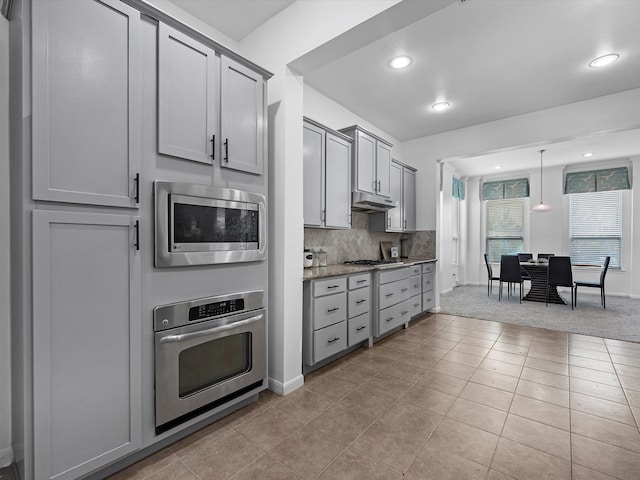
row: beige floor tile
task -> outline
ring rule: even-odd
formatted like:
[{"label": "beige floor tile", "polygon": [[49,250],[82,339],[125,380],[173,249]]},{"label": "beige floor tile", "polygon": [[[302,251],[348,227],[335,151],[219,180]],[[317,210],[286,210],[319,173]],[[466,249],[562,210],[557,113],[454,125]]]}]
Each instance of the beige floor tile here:
[{"label": "beige floor tile", "polygon": [[572,442],[573,462],[584,466],[605,474],[624,480],[637,480],[640,469],[640,455],[630,451],[585,437],[576,434],[572,434]]},{"label": "beige floor tile", "polygon": [[606,443],[640,453],[640,433],[635,425],[630,425],[614,421],[577,411],[572,411],[571,418],[571,432]]},{"label": "beige floor tile", "polygon": [[[419,349],[413,352],[405,352],[402,356],[395,359],[398,363],[413,367],[419,368],[426,371],[433,367],[439,360],[439,359],[433,356],[428,355],[422,351],[425,349]],[[380,371],[386,372],[389,370],[386,366]]]},{"label": "beige floor tile", "polygon": [[488,467],[491,462],[497,443],[499,436],[486,431],[460,422],[445,418],[429,439],[427,443],[427,447],[439,448],[446,451],[469,459]]},{"label": "beige floor tile", "polygon": [[490,470],[488,475],[487,480],[514,480],[513,477],[504,474],[495,470]]},{"label": "beige floor tile", "polygon": [[537,354],[567,355],[568,355],[568,346],[566,345],[551,343],[545,343],[538,341],[537,342],[535,338],[531,343],[528,355]]},{"label": "beige floor tile", "polygon": [[433,337],[428,339],[428,340],[424,342],[425,344],[447,350],[449,350],[456,346],[458,342],[435,337]]},{"label": "beige floor tile", "polygon": [[[399,480],[403,478],[403,474],[382,463],[380,460],[354,449],[350,447],[346,450],[337,458],[317,477],[317,480]],[[253,477],[258,478],[262,479],[262,477]]]},{"label": "beige floor tile", "polygon": [[525,364],[526,356],[524,355],[500,351],[494,349],[487,354],[487,358],[517,365],[521,366]]},{"label": "beige floor tile", "polygon": [[367,383],[363,385],[377,390],[381,394],[385,394],[395,398],[400,397],[410,389],[413,385],[412,383],[384,373],[382,373],[371,379]]},{"label": "beige floor tile", "polygon": [[468,381],[431,371],[430,370],[418,383],[419,385],[423,385],[429,388],[443,392],[452,395],[459,395]]},{"label": "beige floor tile", "polygon": [[569,375],[569,369],[567,363],[560,363],[539,358],[528,356],[525,363],[525,366],[531,368],[565,376]]},{"label": "beige floor tile", "polygon": [[569,392],[570,391],[520,379],[515,393],[520,395],[567,408],[569,407]]},{"label": "beige floor tile", "polygon": [[257,415],[237,426],[234,429],[265,450],[270,450],[284,440],[293,431],[302,427],[304,423],[276,408],[271,408]]},{"label": "beige floor tile", "polygon": [[352,447],[356,450],[376,458],[390,467],[396,470],[404,472],[409,467],[424,444],[425,440],[414,436],[404,431],[400,431],[377,420],[360,436],[353,442]]},{"label": "beige floor tile", "polygon": [[616,480],[615,478],[588,468],[578,464],[574,463],[572,466],[572,480]]},{"label": "beige floor tile", "polygon": [[569,389],[569,377],[539,370],[533,369],[528,367],[524,367],[521,376],[522,379],[558,388]]},{"label": "beige floor tile", "polygon": [[612,346],[608,345],[608,350],[610,354],[626,355],[629,356],[640,358],[640,351],[635,347],[630,347],[630,345],[625,345],[624,347],[618,346]]},{"label": "beige floor tile", "polygon": [[526,343],[525,345],[510,343],[517,340],[512,340],[508,337],[501,336],[493,345],[492,350],[521,355],[526,355],[529,349],[529,343]]},{"label": "beige floor tile", "polygon": [[[487,348],[491,348],[495,342],[493,339],[476,336],[466,336],[459,342],[467,344]],[[488,336],[492,337],[495,335],[490,335]]]},{"label": "beige floor tile", "polygon": [[374,377],[380,372],[373,369],[355,365],[350,363],[347,363],[342,366],[331,373],[331,377],[337,378],[348,382],[360,385],[364,383],[369,379]]},{"label": "beige floor tile", "polygon": [[341,399],[339,402],[350,406],[359,407],[363,413],[377,417],[387,410],[395,400],[395,398],[382,393],[378,388],[365,384],[364,384]]},{"label": "beige floor tile", "polygon": [[618,364],[615,368],[618,374],[629,377],[640,378],[640,367],[625,365]]},{"label": "beige floor tile", "polygon": [[405,477],[408,480],[423,480],[427,479],[448,480],[485,480],[488,471],[487,467],[460,456],[454,454],[442,448],[426,447],[416,458],[410,467],[406,472]]},{"label": "beige floor tile", "polygon": [[640,367],[640,358],[631,356],[614,354],[610,354],[612,361],[615,365],[627,365],[636,367]]},{"label": "beige floor tile", "polygon": [[269,455],[304,477],[312,477],[318,474],[325,468],[339,455],[347,448],[348,444],[339,434],[320,430],[309,425],[296,431],[271,451]]},{"label": "beige floor tile", "polygon": [[582,334],[569,333],[569,343],[577,342],[581,342],[594,343],[601,345],[605,345],[604,339],[600,337],[584,335]]},{"label": "beige floor tile", "polygon": [[490,358],[485,358],[481,363],[479,368],[493,372],[518,378],[520,375],[523,367],[520,365],[505,362],[497,360]]},{"label": "beige floor tile", "polygon": [[174,454],[170,448],[166,448],[134,464],[127,468],[122,470],[109,478],[109,480],[141,480],[147,478],[157,472],[180,461],[178,457]]},{"label": "beige floor tile", "polygon": [[474,402],[500,410],[507,411],[509,410],[513,397],[512,393],[483,385],[477,383],[469,382],[460,394],[460,397]]},{"label": "beige floor tile", "polygon": [[237,473],[264,454],[264,451],[238,432],[231,432],[206,444],[197,450],[183,458],[183,462],[200,478],[227,478]]},{"label": "beige floor tile", "polygon": [[446,417],[487,431],[496,434],[500,434],[506,418],[507,414],[506,412],[489,407],[460,398],[458,398],[447,412]]},{"label": "beige floor tile", "polygon": [[636,391],[640,391],[640,379],[634,377],[630,377],[622,375],[618,376],[622,388]]},{"label": "beige floor tile", "polygon": [[304,389],[314,393],[320,394],[331,400],[336,401],[357,388],[358,384],[344,380],[335,376],[335,375],[328,374],[314,379],[308,383],[305,381]]},{"label": "beige floor tile", "polygon": [[475,367],[465,365],[444,360],[440,360],[432,369],[432,371],[460,378],[464,380],[468,380],[472,376],[476,369]]},{"label": "beige floor tile", "polygon": [[629,405],[637,407],[640,407],[640,392],[632,390],[625,390],[625,394],[628,401]]},{"label": "beige floor tile", "polygon": [[302,480],[302,477],[283,464],[277,461],[267,454],[261,457],[241,471],[233,476],[230,480],[254,480],[259,478],[261,480]]},{"label": "beige floor tile", "polygon": [[308,425],[319,430],[332,434],[333,433],[339,435],[341,439],[347,442],[353,441],[369,427],[376,419],[377,415],[369,412],[357,405],[348,404],[341,401],[332,406],[319,415],[311,422]]},{"label": "beige floor tile", "polygon": [[145,480],[199,480],[197,476],[182,462],[178,461],[147,477],[145,477]]},{"label": "beige floor tile", "polygon": [[509,414],[504,426],[502,437],[506,438],[569,461],[571,460],[571,438],[569,432],[522,417],[513,414]]},{"label": "beige floor tile", "polygon": [[572,349],[577,348],[592,350],[608,353],[607,347],[602,339],[598,339],[597,337],[593,337],[597,341],[585,341],[577,339],[570,338],[569,343],[570,354]]},{"label": "beige floor tile", "polygon": [[483,357],[491,350],[488,348],[482,347],[474,345],[463,343],[459,343],[451,349],[454,351],[464,353],[481,357]]},{"label": "beige floor tile", "polygon": [[571,378],[570,383],[570,387],[572,392],[596,397],[620,403],[627,403],[627,401],[622,388],[575,378]]},{"label": "beige floor tile", "polygon": [[620,340],[610,339],[604,339],[604,343],[609,347],[618,347],[632,349],[640,351],[640,343],[636,342],[632,342]]},{"label": "beige floor tile", "polygon": [[570,413],[569,409],[520,395],[515,395],[510,411],[510,413],[568,431],[570,430]]},{"label": "beige floor tile", "polygon": [[419,351],[420,355],[428,356],[439,360],[446,355],[450,350],[442,348],[431,345],[424,345]]},{"label": "beige floor tile", "polygon": [[609,373],[616,373],[613,363],[609,359],[609,361],[598,360],[585,357],[572,355],[570,353],[569,360],[569,365],[575,366],[597,370]]},{"label": "beige floor tile", "polygon": [[553,362],[565,364],[568,364],[568,353],[549,353],[529,350],[528,354],[528,358],[536,358]]},{"label": "beige floor tile", "polygon": [[570,399],[570,403],[571,409],[581,412],[605,418],[630,425],[636,425],[631,410],[627,405],[577,393],[571,392]]},{"label": "beige floor tile", "polygon": [[278,403],[274,408],[278,409],[302,423],[306,423],[310,421],[315,417],[331,406],[335,402],[331,399],[321,394],[309,391],[301,388],[284,397],[283,401]]},{"label": "beige floor tile", "polygon": [[425,440],[430,436],[444,417],[441,415],[421,408],[404,401],[398,401],[378,419],[388,427],[394,430],[406,432],[420,439]]},{"label": "beige floor tile", "polygon": [[515,377],[509,376],[489,371],[489,370],[478,369],[471,378],[470,382],[478,383],[484,385],[514,393],[519,380]]},{"label": "beige floor tile", "polygon": [[571,463],[558,457],[546,453],[507,439],[501,437],[498,444],[491,468],[510,476],[518,480],[571,480]]},{"label": "beige floor tile", "polygon": [[221,436],[230,432],[230,428],[221,422],[216,422],[176,442],[169,446],[169,449],[174,452],[177,456],[181,458],[189,454],[203,446],[205,444]]},{"label": "beige floor tile", "polygon": [[441,415],[445,415],[457,397],[429,388],[422,383],[411,388],[400,400],[423,409],[428,410]]},{"label": "beige floor tile", "polygon": [[[381,373],[412,384],[416,383],[428,373],[430,367],[425,367],[429,362],[431,365],[436,364],[438,360],[431,357],[424,357],[420,356],[420,361],[423,366],[417,366],[407,363],[405,358],[400,361],[388,360],[387,365]],[[427,361],[428,358],[431,362]]]},{"label": "beige floor tile", "polygon": [[473,367],[477,367],[483,361],[483,357],[465,353],[459,351],[451,350],[441,360],[467,365]]},{"label": "beige floor tile", "polygon": [[620,383],[616,374],[617,373],[610,373],[597,370],[570,365],[569,368],[571,377],[605,384],[610,386],[619,387]]}]

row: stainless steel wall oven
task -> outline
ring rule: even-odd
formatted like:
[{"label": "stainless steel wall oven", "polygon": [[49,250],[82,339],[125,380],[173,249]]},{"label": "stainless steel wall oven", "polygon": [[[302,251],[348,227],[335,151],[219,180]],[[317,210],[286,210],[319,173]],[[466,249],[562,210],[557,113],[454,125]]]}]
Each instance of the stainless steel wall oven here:
[{"label": "stainless steel wall oven", "polygon": [[155,205],[155,267],[163,267],[257,261],[266,260],[266,203],[263,195],[232,189],[193,184],[155,181],[154,185]]},{"label": "stainless steel wall oven", "polygon": [[267,372],[266,323],[263,291],[251,291],[242,293],[215,296],[157,307],[154,310],[155,352],[155,418],[156,432],[161,433],[186,420],[225,403],[245,393],[265,385]]}]

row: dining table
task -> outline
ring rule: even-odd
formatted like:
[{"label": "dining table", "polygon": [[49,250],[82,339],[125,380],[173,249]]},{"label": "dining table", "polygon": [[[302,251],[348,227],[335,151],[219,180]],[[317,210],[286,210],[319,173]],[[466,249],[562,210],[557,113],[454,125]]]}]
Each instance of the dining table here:
[{"label": "dining table", "polygon": [[[538,262],[539,261],[531,262],[520,262],[521,267],[529,274],[531,281],[531,287],[529,291],[523,298],[523,300],[539,302],[547,302],[547,285],[548,261]],[[549,303],[560,304],[567,304],[566,300],[558,293],[556,286],[549,286]]]}]

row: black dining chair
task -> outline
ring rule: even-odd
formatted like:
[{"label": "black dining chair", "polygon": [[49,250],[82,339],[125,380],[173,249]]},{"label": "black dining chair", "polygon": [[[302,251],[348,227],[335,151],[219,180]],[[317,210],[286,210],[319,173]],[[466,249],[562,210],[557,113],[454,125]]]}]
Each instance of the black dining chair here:
[{"label": "black dining chair", "polygon": [[550,288],[561,286],[571,288],[571,308],[574,309],[574,287],[572,275],[572,270],[570,257],[566,256],[556,256],[552,255],[549,258],[547,277],[547,287],[546,304],[548,307]]},{"label": "black dining chair", "polygon": [[484,258],[487,270],[488,278],[488,282],[487,286],[488,292],[488,297],[491,293],[492,289],[492,283],[495,279],[495,281],[500,281],[499,277],[494,276],[491,264],[488,260],[488,256],[485,252],[484,257]]},{"label": "black dining chair", "polygon": [[611,257],[607,256],[602,267],[600,278],[599,282],[579,281],[575,281],[575,293],[574,295],[576,307],[577,305],[577,300],[578,286],[600,288],[601,300],[601,305],[606,309],[605,284],[605,277],[607,273]]},{"label": "black dining chair", "polygon": [[502,255],[501,260],[501,264],[499,280],[499,300],[501,299],[502,293],[502,286],[503,282],[507,282],[508,286],[508,296],[510,295],[511,287],[515,283],[519,284],[519,299],[521,304],[522,298],[522,287],[523,279],[521,275],[521,269],[519,260],[517,255]]},{"label": "black dining chair", "polygon": [[[528,262],[528,261],[533,259],[533,254],[531,253],[518,253],[517,255],[519,259],[519,262]],[[521,267],[521,275],[523,279],[524,280],[531,281],[531,277],[528,271],[523,267]]]},{"label": "black dining chair", "polygon": [[544,253],[541,253],[537,254],[537,259],[548,259],[553,256],[554,256],[554,254]]}]

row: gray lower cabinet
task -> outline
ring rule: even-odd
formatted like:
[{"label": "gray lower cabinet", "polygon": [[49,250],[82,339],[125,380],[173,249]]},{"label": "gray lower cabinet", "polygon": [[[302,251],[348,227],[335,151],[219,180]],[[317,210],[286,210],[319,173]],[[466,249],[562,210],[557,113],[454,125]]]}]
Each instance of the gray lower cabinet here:
[{"label": "gray lower cabinet", "polygon": [[435,306],[435,262],[431,262],[422,264],[422,311],[424,312],[429,310]]},{"label": "gray lower cabinet", "polygon": [[305,282],[303,290],[304,298],[303,333],[303,361],[305,365],[312,366],[357,344],[370,339],[371,331],[370,308],[371,298],[370,281],[371,273],[364,273],[350,276],[333,277]]},{"label": "gray lower cabinet", "polygon": [[411,267],[400,267],[376,272],[376,278],[375,287],[377,295],[376,309],[377,317],[374,321],[374,329],[373,333],[374,337],[378,337],[387,332],[410,321],[412,309],[411,306]]},{"label": "gray lower cabinet", "polygon": [[34,479],[75,479],[141,448],[141,315],[140,254],[135,247],[135,227],[137,218],[128,215],[35,210],[33,216],[33,388]]},{"label": "gray lower cabinet", "polygon": [[422,265],[419,264],[411,266],[411,275],[410,279],[411,295],[411,316],[414,317],[422,313]]},{"label": "gray lower cabinet", "polygon": [[33,136],[32,187],[33,199],[121,207],[138,207],[137,182],[141,170],[140,69],[140,13],[122,2],[113,0],[64,1],[34,0],[32,4],[32,132]]}]

